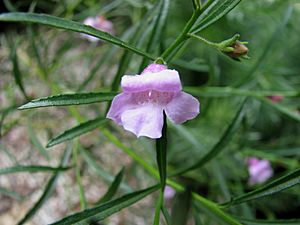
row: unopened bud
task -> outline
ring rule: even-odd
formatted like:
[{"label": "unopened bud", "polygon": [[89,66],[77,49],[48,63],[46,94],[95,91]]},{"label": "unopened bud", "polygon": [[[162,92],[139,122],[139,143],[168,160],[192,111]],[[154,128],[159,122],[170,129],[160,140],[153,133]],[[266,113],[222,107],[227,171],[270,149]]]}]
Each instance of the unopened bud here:
[{"label": "unopened bud", "polygon": [[232,51],[225,52],[225,54],[226,54],[230,57],[236,60],[239,60],[239,58],[247,58],[248,48],[241,42],[237,41],[231,46],[230,46],[232,49]]},{"label": "unopened bud", "polygon": [[248,49],[246,46],[247,42],[243,42],[239,41],[240,37],[240,35],[239,34],[235,34],[232,38],[225,40],[218,44],[218,46],[219,50],[228,56],[235,60],[240,61],[241,57],[243,59],[248,59],[249,57],[247,56],[248,50]]}]

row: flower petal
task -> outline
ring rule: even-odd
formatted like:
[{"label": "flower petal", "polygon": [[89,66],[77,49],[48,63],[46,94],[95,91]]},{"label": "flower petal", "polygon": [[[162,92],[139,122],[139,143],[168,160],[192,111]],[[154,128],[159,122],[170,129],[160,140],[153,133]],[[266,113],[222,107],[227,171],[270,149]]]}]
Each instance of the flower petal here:
[{"label": "flower petal", "polygon": [[186,121],[194,118],[199,114],[200,110],[200,104],[198,100],[191,95],[184,92],[181,92],[174,96],[173,100],[166,105],[165,108],[166,115],[168,116],[171,121],[177,124],[180,124]]},{"label": "flower petal", "polygon": [[138,107],[140,108],[138,108],[127,110],[123,112],[121,118],[124,129],[125,129],[134,133],[137,137],[144,136],[155,139],[156,138],[160,138],[162,134],[163,120],[163,109],[157,105],[152,104],[148,103],[150,104],[145,104]]},{"label": "flower petal", "polygon": [[182,89],[180,80],[178,72],[175,70],[171,70],[168,69],[153,73],[151,72],[146,72],[141,75],[126,75],[122,77],[121,85],[123,89],[124,92],[138,92],[150,90],[153,90],[165,92],[178,92]]},{"label": "flower petal", "polygon": [[112,120],[116,122],[117,124],[122,125],[121,116],[122,113],[126,110],[134,108],[137,106],[132,100],[132,98],[131,94],[129,94],[121,93],[114,97],[110,108],[106,116],[106,118],[112,119]]},{"label": "flower petal", "polygon": [[166,65],[158,64],[151,64],[149,65],[143,70],[141,74],[150,73],[148,72],[152,73],[156,73],[167,69],[167,66]]}]

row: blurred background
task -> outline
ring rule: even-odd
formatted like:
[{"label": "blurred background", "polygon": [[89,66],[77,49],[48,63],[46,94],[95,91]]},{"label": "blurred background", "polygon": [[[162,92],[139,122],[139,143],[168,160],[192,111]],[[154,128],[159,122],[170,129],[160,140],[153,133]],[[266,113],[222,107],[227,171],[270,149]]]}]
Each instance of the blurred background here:
[{"label": "blurred background", "polygon": [[[91,41],[82,35],[36,24],[0,23],[0,169],[16,165],[44,165],[57,166],[64,150],[69,144],[62,144],[46,149],[48,140],[81,122],[78,118],[91,119],[104,114],[106,107],[105,103],[71,107],[45,108],[21,111],[16,108],[31,99],[63,93],[84,92],[97,92],[109,89],[124,54],[124,50],[109,43]],[[243,1],[225,17],[198,34],[213,42],[221,42],[239,32],[242,41],[248,41],[250,59],[239,62],[196,40],[190,40],[168,66],[179,71],[184,86],[201,88],[214,87],[227,87],[244,88],[254,95],[260,91],[295,92],[300,90],[299,64],[300,48],[300,2],[296,0],[255,0]],[[246,114],[240,127],[224,151],[217,157],[200,169],[176,178],[180,182],[202,195],[218,203],[227,202],[230,198],[255,189],[259,184],[250,185],[247,158],[252,157],[268,160],[273,171],[272,179],[299,167],[300,150],[299,97],[286,97],[275,95],[268,97],[271,105],[250,97],[247,102]],[[126,154],[108,140],[98,129],[71,141],[78,151],[78,158],[71,159],[76,168],[61,173],[52,194],[27,224],[46,224],[80,210],[80,188],[83,188],[88,205],[92,205],[105,193],[114,176],[125,166],[125,175],[123,183],[117,196],[152,185],[155,180],[150,176]],[[140,35],[136,31],[137,27],[146,17],[156,1],[144,0],[117,0],[113,1],[91,0],[35,0],[3,0],[0,4],[0,12],[29,12],[44,13],[80,22],[89,17],[101,16],[113,24],[113,33],[118,37],[142,49],[147,49],[147,25]],[[213,94],[199,91],[202,112],[197,119],[181,125],[169,125],[168,161],[170,169],[180,168],[193,163],[215,145],[233,118],[241,102],[241,95]],[[16,224],[36,202],[43,192],[48,181],[52,177],[52,173],[19,173],[0,176],[0,224]],[[281,219],[300,218],[300,190],[298,186],[278,194],[230,208],[229,212],[236,216],[251,219]],[[170,4],[170,9],[163,35],[152,54],[158,56],[178,35],[193,12],[192,1],[173,0]],[[106,220],[103,224],[152,224],[156,195],[152,195]],[[131,148],[146,161],[155,166],[155,142],[146,138],[137,138],[111,123],[108,127],[121,142]],[[123,74],[139,74],[142,57],[133,54]],[[175,211],[181,201],[185,201],[184,196],[177,195],[166,200],[169,208]],[[204,224],[217,224],[204,214],[199,217]],[[191,211],[186,224],[194,224]],[[282,108],[290,110],[293,116],[282,113]],[[78,186],[78,173],[82,184]],[[191,203],[186,203],[188,209]]]}]

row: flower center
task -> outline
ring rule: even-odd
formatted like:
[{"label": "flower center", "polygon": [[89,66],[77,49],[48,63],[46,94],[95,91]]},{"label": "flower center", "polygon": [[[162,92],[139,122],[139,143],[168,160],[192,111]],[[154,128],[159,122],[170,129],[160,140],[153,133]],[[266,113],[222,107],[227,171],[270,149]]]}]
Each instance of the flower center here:
[{"label": "flower center", "polygon": [[147,90],[149,91],[145,91],[137,93],[133,93],[132,96],[135,103],[139,104],[143,104],[150,103],[164,105],[168,103],[172,100],[175,95],[175,93],[173,92],[161,92],[153,90]]}]

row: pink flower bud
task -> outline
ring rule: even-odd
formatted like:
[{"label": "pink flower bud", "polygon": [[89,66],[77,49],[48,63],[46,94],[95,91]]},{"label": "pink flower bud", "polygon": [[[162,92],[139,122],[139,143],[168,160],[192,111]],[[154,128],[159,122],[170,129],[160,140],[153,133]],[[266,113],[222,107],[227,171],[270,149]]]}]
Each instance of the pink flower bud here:
[{"label": "pink flower bud", "polygon": [[[96,17],[89,17],[87,18],[82,22],[86,25],[91,26],[99,30],[109,33],[113,34],[114,33],[113,24],[111,21],[104,19],[106,18],[102,16],[98,16]],[[86,34],[81,34],[82,37],[92,42],[96,42],[101,41],[99,38]]]},{"label": "pink flower bud", "polygon": [[268,96],[267,98],[274,102],[275,103],[282,101],[284,98],[284,97],[279,95],[275,95],[273,96]]},{"label": "pink flower bud", "polygon": [[255,157],[251,157],[247,158],[248,171],[250,176],[248,181],[249,185],[259,184],[264,182],[268,180],[269,178],[273,176],[273,171],[269,161],[267,160],[261,160]]}]

